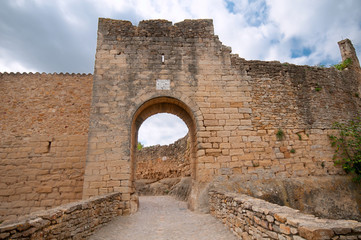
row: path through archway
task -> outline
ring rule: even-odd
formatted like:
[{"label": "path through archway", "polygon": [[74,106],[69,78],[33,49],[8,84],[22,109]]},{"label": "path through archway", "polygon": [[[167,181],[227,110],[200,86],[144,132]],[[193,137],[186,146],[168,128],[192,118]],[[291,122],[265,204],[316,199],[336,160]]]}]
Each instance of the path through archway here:
[{"label": "path through archway", "polygon": [[191,176],[195,181],[196,175],[196,129],[195,120],[193,114],[190,109],[186,104],[181,101],[174,98],[168,97],[158,97],[147,101],[139,107],[134,115],[131,127],[131,180],[134,186],[135,177],[136,161],[136,155],[138,140],[138,132],[140,127],[145,120],[151,116],[160,113],[168,113],[173,114],[177,116],[182,119],[187,126],[189,131],[188,133],[190,140],[190,162]]}]

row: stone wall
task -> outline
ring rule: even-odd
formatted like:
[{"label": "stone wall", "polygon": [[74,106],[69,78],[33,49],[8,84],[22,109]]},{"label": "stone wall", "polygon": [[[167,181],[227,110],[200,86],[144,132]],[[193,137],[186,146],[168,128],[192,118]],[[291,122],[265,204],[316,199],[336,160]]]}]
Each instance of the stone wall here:
[{"label": "stone wall", "polygon": [[[332,156],[333,152],[328,139],[334,121],[343,121],[356,116],[361,109],[360,74],[359,67],[339,71],[333,68],[323,68],[285,64],[277,62],[247,61],[231,53],[231,49],[223,45],[214,33],[212,20],[187,20],[176,24],[163,20],[141,21],[137,27],[128,22],[109,19],[100,19],[94,77],[94,88],[87,160],[85,175],[84,196],[92,196],[100,193],[115,191],[119,186],[130,194],[134,193],[131,183],[134,179],[135,153],[138,129],[142,122],[151,115],[162,112],[172,113],[182,118],[189,128],[191,143],[191,156],[190,166],[193,183],[190,205],[195,209],[201,209],[200,199],[208,184],[217,176],[248,175],[255,178],[285,178],[343,174],[342,169],[333,165]],[[284,133],[283,139],[277,139],[276,134],[279,130]],[[92,181],[98,181],[97,185],[91,185]],[[104,172],[103,176],[99,175],[97,171]],[[125,174],[119,175],[119,171]]]},{"label": "stone wall", "polygon": [[189,138],[187,134],[186,136],[178,140],[172,144],[160,146],[160,145],[145,147],[140,150],[136,152],[136,162],[137,166],[136,171],[136,179],[150,179],[158,181],[164,178],[186,177],[191,175],[190,170],[190,159]]},{"label": "stone wall", "polygon": [[[258,129],[285,128],[295,128],[318,129],[330,128],[333,122],[338,121],[343,121],[352,117],[357,116],[361,103],[360,95],[361,91],[360,87],[361,81],[360,75],[358,69],[354,71],[349,69],[343,71],[339,71],[334,68],[326,68],[306,66],[299,66],[287,63],[256,61],[248,61],[232,56],[232,63],[253,79],[249,82],[252,87],[250,106],[252,110],[252,121]],[[348,108],[347,112],[344,108]]]},{"label": "stone wall", "polygon": [[211,214],[222,221],[226,225],[239,237],[243,239],[292,239],[297,240],[308,239],[312,240],[331,239],[361,239],[361,222],[346,220],[339,220],[321,219],[317,218],[312,215],[307,215],[288,207],[284,207],[245,195],[232,193],[221,192],[210,192],[210,201]]},{"label": "stone wall", "polygon": [[97,228],[110,221],[115,217],[119,215],[128,214],[129,209],[122,200],[122,193],[113,193],[107,195],[94,197],[90,199],[71,203],[48,210],[37,212],[27,216],[22,217],[19,221],[12,222],[8,221],[0,224],[0,239],[85,239],[94,232]]},{"label": "stone wall", "polygon": [[0,100],[0,106],[1,116],[0,120],[1,132],[1,139],[13,136],[28,136],[39,135],[51,137],[61,135],[88,135],[89,115],[91,101],[93,78],[92,74],[59,74],[31,73],[27,74],[13,73],[0,73],[0,93],[2,97]]},{"label": "stone wall", "polygon": [[1,73],[0,78],[0,124],[1,128],[0,135],[0,220],[11,219],[19,215],[25,214],[42,209],[46,209],[66,203],[81,199],[82,197],[89,117],[92,83],[92,75],[68,74],[15,74]]},{"label": "stone wall", "polygon": [[262,199],[272,203],[293,208],[299,210],[303,213],[312,214],[318,217],[324,218],[341,219],[347,219],[361,221],[361,199],[360,184],[351,181],[351,176],[339,176],[335,175],[327,176],[309,176],[305,177],[256,179],[246,175],[239,175],[230,177],[219,176],[211,184],[211,190],[225,190],[229,192],[239,193]]},{"label": "stone wall", "polygon": [[[140,125],[149,116],[164,112],[175,114],[185,122],[189,130],[190,172],[192,179],[191,208],[201,210],[206,202],[206,187],[217,177],[232,178],[240,174],[255,179],[285,178],[336,175],[343,175],[342,168],[333,166],[332,151],[327,134],[334,133],[331,122],[348,120],[361,112],[361,75],[359,65],[340,71],[333,68],[323,68],[258,61],[247,61],[231,53],[231,49],[223,45],[214,33],[212,20],[186,20],[176,24],[163,20],[141,21],[138,26],[133,26],[131,22],[108,19],[99,19],[98,37],[94,76],[75,74],[0,74],[0,123],[1,129],[0,172],[5,180],[0,182],[1,215],[14,215],[25,209],[23,213],[79,199],[81,192],[83,198],[115,192],[123,192],[122,198],[130,204],[134,190],[137,136]],[[355,59],[353,48],[348,41],[342,43],[341,56],[345,55],[344,50]],[[276,134],[282,130],[284,136],[278,140]],[[74,192],[67,187],[76,188]]]},{"label": "stone wall", "polygon": [[188,198],[190,193],[192,181],[190,176],[191,176],[190,162],[191,158],[190,153],[190,139],[188,135],[178,140],[172,144],[162,146],[158,145],[144,148],[139,151],[136,151],[136,176],[135,187],[138,195],[167,195],[169,194],[174,196],[181,200],[186,201]]}]

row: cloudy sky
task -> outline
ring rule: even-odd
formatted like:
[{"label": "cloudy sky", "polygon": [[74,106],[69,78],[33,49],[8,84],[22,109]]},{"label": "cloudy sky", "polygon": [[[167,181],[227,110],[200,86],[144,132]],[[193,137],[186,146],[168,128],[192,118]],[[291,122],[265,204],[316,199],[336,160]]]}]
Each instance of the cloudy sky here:
[{"label": "cloudy sky", "polygon": [[[136,26],[140,20],[149,19],[167,19],[176,22],[186,19],[213,18],[216,33],[224,44],[232,47],[232,51],[247,59],[271,60],[306,65],[324,65],[328,66],[337,63],[341,60],[337,42],[348,37],[353,43],[359,56],[361,56],[361,0],[194,0],[33,0],[0,0],[0,72],[50,72],[93,73],[96,42],[97,22],[99,17],[129,20]],[[139,140],[146,145],[158,144],[166,144],[185,135],[185,125],[176,120],[170,119],[169,114],[162,114],[146,121],[139,134]],[[165,132],[165,136],[159,136],[161,132]],[[169,135],[174,137],[169,141]]]}]

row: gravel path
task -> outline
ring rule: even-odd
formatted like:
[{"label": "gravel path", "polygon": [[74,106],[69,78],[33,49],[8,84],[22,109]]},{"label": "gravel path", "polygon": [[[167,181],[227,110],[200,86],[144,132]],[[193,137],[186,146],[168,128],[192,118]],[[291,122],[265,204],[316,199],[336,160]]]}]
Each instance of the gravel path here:
[{"label": "gravel path", "polygon": [[171,197],[167,196],[146,196],[140,197],[140,208],[138,212],[130,216],[120,216],[97,231],[89,240],[165,240],[235,240],[237,239],[224,225],[209,214],[194,213],[187,209],[185,202],[178,201]]}]

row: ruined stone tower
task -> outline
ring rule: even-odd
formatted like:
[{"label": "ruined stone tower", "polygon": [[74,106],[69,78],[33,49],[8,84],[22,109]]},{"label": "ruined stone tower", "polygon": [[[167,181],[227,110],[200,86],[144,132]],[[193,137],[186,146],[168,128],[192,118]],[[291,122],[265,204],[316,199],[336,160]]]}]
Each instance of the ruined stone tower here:
[{"label": "ruined stone tower", "polygon": [[352,60],[352,65],[358,68],[360,68],[360,64],[354,47],[349,39],[345,39],[343,40],[338,42],[342,58],[342,61],[344,61],[349,58]]}]

